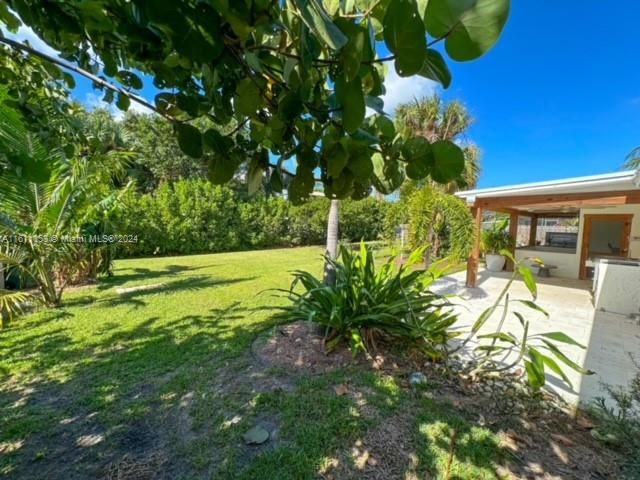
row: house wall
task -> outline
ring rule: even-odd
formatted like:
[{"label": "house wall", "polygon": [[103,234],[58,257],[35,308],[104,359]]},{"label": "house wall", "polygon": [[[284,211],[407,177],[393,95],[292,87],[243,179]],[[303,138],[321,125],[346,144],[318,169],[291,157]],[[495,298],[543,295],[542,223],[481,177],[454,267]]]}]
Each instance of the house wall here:
[{"label": "house wall", "polygon": [[516,250],[516,259],[520,260],[527,257],[536,257],[541,258],[544,262],[559,267],[551,272],[553,276],[569,278],[579,278],[580,264],[580,257],[584,226],[584,215],[591,214],[597,215],[616,214],[633,214],[630,243],[629,257],[636,258],[640,258],[640,205],[635,204],[633,205],[623,205],[600,208],[587,208],[581,209],[577,243],[577,248],[575,253],[560,253],[553,251],[547,251],[539,249],[520,248]]}]

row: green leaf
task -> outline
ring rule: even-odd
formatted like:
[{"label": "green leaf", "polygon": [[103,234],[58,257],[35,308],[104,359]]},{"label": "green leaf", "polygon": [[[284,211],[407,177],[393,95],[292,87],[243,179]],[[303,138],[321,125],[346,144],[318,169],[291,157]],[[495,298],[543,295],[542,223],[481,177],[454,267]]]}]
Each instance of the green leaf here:
[{"label": "green leaf", "polygon": [[553,372],[557,374],[570,388],[574,388],[573,387],[572,383],[568,377],[560,367],[552,358],[548,356],[543,354],[535,349],[530,347],[529,350],[531,352],[535,351],[537,356],[544,364],[547,367]]},{"label": "green leaf", "polygon": [[584,368],[574,362],[567,357],[561,350],[548,340],[542,339],[546,346],[551,352],[554,356],[567,365],[571,368],[580,373],[586,375],[591,375],[596,373],[592,371]]},{"label": "green leaf", "polygon": [[447,183],[459,177],[463,173],[465,162],[463,150],[453,142],[446,140],[441,140],[432,144],[431,148],[433,152],[434,164],[431,174],[432,179],[437,182],[442,184]]},{"label": "green leaf", "polygon": [[485,309],[474,323],[471,331],[474,333],[480,330],[480,329],[486,322],[488,320],[495,310],[495,306],[492,306]]},{"label": "green leaf", "polygon": [[271,171],[270,184],[271,188],[274,192],[281,193],[283,189],[283,184],[281,175],[278,169],[273,169],[272,173]]},{"label": "green leaf", "polygon": [[230,146],[231,141],[227,139],[215,129],[208,129],[203,135],[202,139],[205,147],[211,151],[216,153],[220,155],[224,155],[227,151]]},{"label": "green leaf", "polygon": [[304,105],[296,91],[288,91],[280,97],[278,105],[278,113],[283,120],[290,121],[302,113],[304,109]]},{"label": "green leaf", "polygon": [[530,268],[522,264],[518,264],[518,271],[522,278],[526,286],[532,295],[535,301],[537,297],[537,287],[535,279],[532,272]]},{"label": "green leaf", "polygon": [[513,335],[508,333],[502,332],[498,332],[494,333],[488,334],[478,336],[479,339],[492,339],[504,341],[514,345],[516,345],[517,341]]},{"label": "green leaf", "polygon": [[548,332],[540,334],[540,336],[559,342],[574,345],[584,349],[586,348],[586,346],[576,341],[572,338],[566,334],[562,332]]},{"label": "green leaf", "polygon": [[248,192],[249,195],[252,195],[259,191],[262,184],[262,180],[264,171],[261,166],[256,165],[252,162],[249,168],[247,176]]},{"label": "green leaf", "polygon": [[[63,72],[63,78],[67,86],[71,90],[75,88],[76,84],[74,77],[70,74],[66,72]],[[112,90],[108,90],[111,91],[112,93]]]},{"label": "green leaf", "polygon": [[208,164],[208,178],[212,183],[221,185],[230,181],[234,176],[236,168],[236,164],[232,158],[225,158],[218,155],[210,157]]},{"label": "green leaf", "polygon": [[408,177],[415,180],[419,180],[426,177],[430,172],[434,165],[434,157],[431,145],[424,137],[413,137],[406,140],[402,148],[403,159],[409,164],[405,167],[405,171]]},{"label": "green leaf", "polygon": [[373,166],[370,155],[367,152],[363,151],[349,156],[348,168],[358,180],[368,179],[373,172]]},{"label": "green leaf", "polygon": [[396,134],[395,126],[392,120],[385,115],[374,115],[372,118],[379,137],[387,141],[391,141],[395,138]]},{"label": "green leaf", "polygon": [[363,90],[361,81],[359,77],[348,83],[342,76],[335,81],[336,96],[338,101],[342,107],[342,115],[343,127],[348,133],[352,133],[360,127],[365,117],[366,109]]},{"label": "green leaf", "polygon": [[[3,2],[0,6],[0,22],[4,24],[9,32],[16,33],[21,24],[19,18],[14,15],[8,7],[6,3]],[[0,36],[2,36],[1,32]]]},{"label": "green leaf", "polygon": [[344,47],[348,40],[346,36],[335,24],[320,2],[320,0],[293,0],[293,1],[300,13],[303,21],[312,32],[329,46],[332,50],[338,50]]},{"label": "green leaf", "polygon": [[337,24],[340,28],[347,36],[349,40],[342,50],[340,56],[345,78],[348,82],[353,80],[358,76],[366,45],[367,47],[367,31],[362,27],[352,22],[345,19],[338,19],[341,20]]},{"label": "green leaf", "polygon": [[203,153],[202,146],[202,136],[199,130],[194,126],[184,123],[179,123],[174,126],[178,137],[178,143],[182,151],[187,155],[194,158],[201,158]]},{"label": "green leaf", "polygon": [[338,177],[348,162],[348,153],[345,147],[339,141],[328,147],[326,154],[327,172],[330,177]]},{"label": "green leaf", "polygon": [[381,154],[376,152],[371,158],[374,166],[374,174],[372,181],[376,189],[383,194],[389,194],[398,189],[404,180],[404,176],[401,169],[398,161],[394,159],[385,160]]},{"label": "green leaf", "polygon": [[117,97],[116,106],[122,111],[127,111],[130,105],[131,101],[129,97],[121,92],[119,92]]},{"label": "green leaf", "polygon": [[385,42],[390,51],[396,55],[395,67],[398,75],[405,77],[416,74],[422,69],[427,48],[425,28],[415,0],[391,0],[383,20]]},{"label": "green leaf", "polygon": [[288,190],[289,198],[294,204],[298,204],[306,200],[313,191],[315,183],[313,175],[313,170],[308,169],[304,169],[299,165],[296,171],[296,175],[289,184]]},{"label": "green leaf", "polygon": [[544,385],[545,381],[544,372],[539,369],[534,363],[529,361],[524,361],[525,368],[530,386],[535,389],[539,389]]},{"label": "green leaf", "polygon": [[240,115],[253,116],[262,104],[261,91],[251,78],[243,78],[238,84],[236,90],[236,96],[234,101],[235,103],[236,110]]},{"label": "green leaf", "polygon": [[250,163],[247,174],[248,194],[252,195],[259,191],[262,186],[263,175],[268,163],[268,154],[266,150],[261,150],[255,154]]},{"label": "green leaf", "polygon": [[425,23],[427,32],[435,38],[446,37],[445,48],[451,58],[458,61],[466,61],[478,58],[492,47],[500,36],[509,14],[510,0],[429,0],[426,10]]},{"label": "green leaf", "polygon": [[526,306],[534,310],[538,311],[542,313],[547,317],[549,317],[549,313],[540,306],[534,302],[529,300],[517,299],[515,300],[511,300],[513,301],[521,303]]},{"label": "green leaf", "polygon": [[116,75],[116,79],[125,86],[130,87],[136,89],[140,89],[143,87],[143,83],[139,76],[131,72],[127,71],[119,71]]},{"label": "green leaf", "polygon": [[427,49],[426,56],[423,65],[418,74],[426,78],[437,81],[446,89],[450,86],[452,77],[445,60],[439,52],[433,49]]}]

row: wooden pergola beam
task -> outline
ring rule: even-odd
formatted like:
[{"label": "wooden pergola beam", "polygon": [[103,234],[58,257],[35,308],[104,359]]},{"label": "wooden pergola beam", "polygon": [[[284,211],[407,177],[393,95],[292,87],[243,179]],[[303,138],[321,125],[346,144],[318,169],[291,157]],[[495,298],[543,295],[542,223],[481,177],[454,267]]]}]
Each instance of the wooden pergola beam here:
[{"label": "wooden pergola beam", "polygon": [[560,206],[569,206],[580,207],[584,206],[609,205],[636,204],[640,203],[640,191],[636,190],[631,191],[579,193],[575,194],[539,195],[527,195],[504,197],[499,197],[477,198],[475,202],[474,206],[495,211],[510,209],[515,211],[514,207],[525,206],[543,205],[547,207]]}]

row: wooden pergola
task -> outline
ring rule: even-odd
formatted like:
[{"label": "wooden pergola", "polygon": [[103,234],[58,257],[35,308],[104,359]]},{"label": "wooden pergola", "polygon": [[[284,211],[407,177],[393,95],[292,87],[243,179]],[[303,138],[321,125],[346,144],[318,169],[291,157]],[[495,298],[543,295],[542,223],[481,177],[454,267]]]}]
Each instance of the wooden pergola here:
[{"label": "wooden pergola", "polygon": [[[640,189],[637,185],[638,174],[632,171],[619,173],[569,179],[558,181],[527,184],[491,189],[472,190],[455,194],[467,201],[475,221],[477,234],[467,265],[466,283],[468,287],[476,287],[477,283],[480,254],[480,233],[482,224],[483,212],[490,211],[505,213],[510,215],[509,234],[516,239],[519,217],[527,217],[531,219],[531,227],[529,237],[529,245],[535,245],[538,219],[545,218],[574,217],[580,213],[580,209],[594,207],[608,207],[631,204],[640,204]],[[513,270],[513,263],[507,262],[507,269]]]}]

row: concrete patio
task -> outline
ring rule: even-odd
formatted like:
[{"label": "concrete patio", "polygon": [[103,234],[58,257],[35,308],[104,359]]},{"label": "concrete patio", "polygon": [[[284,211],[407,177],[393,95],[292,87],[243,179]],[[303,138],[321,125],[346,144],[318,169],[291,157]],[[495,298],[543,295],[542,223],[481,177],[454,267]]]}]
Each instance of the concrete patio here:
[{"label": "concrete patio", "polygon": [[[595,376],[584,376],[567,367],[563,369],[573,384],[573,391],[553,374],[547,374],[547,385],[550,390],[560,395],[570,404],[588,403],[598,396],[605,396],[600,386],[600,382],[616,385],[627,385],[634,372],[632,356],[640,363],[640,319],[596,310],[593,306],[590,281],[553,278],[538,278],[538,304],[549,313],[549,318],[521,304],[514,304],[510,310],[517,310],[530,320],[530,334],[561,331],[588,348],[584,349],[561,343],[562,351],[574,362],[596,372]],[[433,289],[441,294],[455,294],[454,302],[460,315],[458,329],[467,333],[479,315],[495,301],[511,276],[506,272],[495,273],[480,269],[476,288],[465,287],[465,272],[461,272],[439,279]],[[532,299],[523,282],[515,281],[510,293],[510,299]],[[522,334],[522,328],[516,317],[510,313],[503,331],[512,333],[519,338]],[[484,326],[480,333],[490,333],[496,330],[501,313],[499,309]],[[473,345],[471,341],[465,355],[472,355]]]}]

